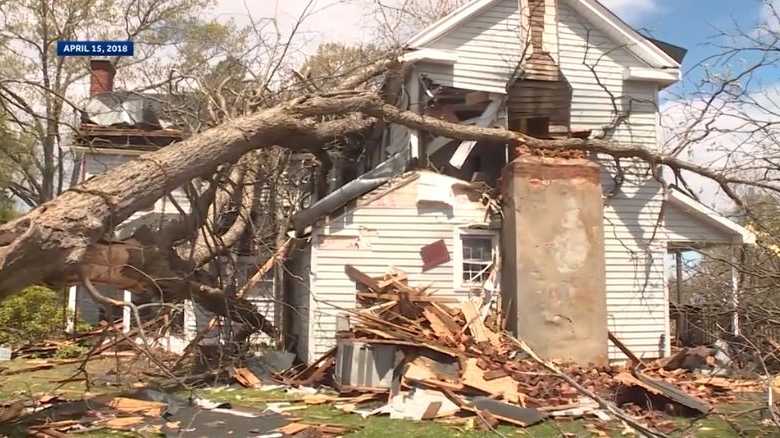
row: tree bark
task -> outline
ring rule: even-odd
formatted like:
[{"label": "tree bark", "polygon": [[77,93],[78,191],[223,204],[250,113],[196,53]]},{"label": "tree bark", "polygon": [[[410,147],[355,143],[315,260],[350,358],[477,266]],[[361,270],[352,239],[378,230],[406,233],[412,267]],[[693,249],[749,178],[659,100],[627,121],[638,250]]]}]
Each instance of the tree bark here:
[{"label": "tree bark", "polygon": [[64,273],[72,273],[90,246],[135,212],[151,204],[164,195],[196,177],[213,174],[219,165],[235,162],[248,151],[273,145],[279,145],[298,150],[315,147],[327,141],[370,127],[370,121],[342,120],[318,123],[312,120],[302,120],[294,103],[273,108],[233,120],[178,143],[147,154],[85,182],[0,228],[0,301],[32,283],[55,282]]},{"label": "tree bark", "polygon": [[[194,178],[213,174],[220,165],[234,163],[249,151],[278,144],[296,150],[312,149],[332,140],[367,129],[372,125],[374,119],[357,116],[361,114],[454,139],[485,141],[523,145],[531,149],[565,150],[570,149],[602,153],[621,158],[636,158],[654,165],[664,165],[693,172],[718,182],[724,190],[738,200],[730,185],[747,184],[762,187],[761,182],[747,182],[638,146],[620,144],[607,141],[582,139],[540,140],[510,130],[461,125],[402,110],[385,102],[378,94],[370,92],[340,92],[299,98],[282,105],[231,121],[155,152],[149,153],[69,190],[58,197],[0,228],[0,300],[30,284],[38,282],[55,282],[74,272],[90,248],[133,213]],[[339,114],[345,117],[324,122],[318,122],[310,118],[328,115],[329,119]]]}]

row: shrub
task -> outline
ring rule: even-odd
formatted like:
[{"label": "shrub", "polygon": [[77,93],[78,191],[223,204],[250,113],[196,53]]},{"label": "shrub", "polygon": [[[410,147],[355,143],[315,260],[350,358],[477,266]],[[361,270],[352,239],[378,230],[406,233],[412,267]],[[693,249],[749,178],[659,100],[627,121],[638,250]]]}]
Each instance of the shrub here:
[{"label": "shrub", "polygon": [[31,286],[17,294],[12,296],[0,303],[0,345],[16,345],[28,342],[41,340],[60,333],[63,327],[61,302],[56,292],[47,288],[39,286]]},{"label": "shrub", "polygon": [[55,357],[59,359],[68,359],[75,358],[79,357],[87,352],[88,348],[84,346],[76,344],[67,344],[60,347],[56,352]]}]

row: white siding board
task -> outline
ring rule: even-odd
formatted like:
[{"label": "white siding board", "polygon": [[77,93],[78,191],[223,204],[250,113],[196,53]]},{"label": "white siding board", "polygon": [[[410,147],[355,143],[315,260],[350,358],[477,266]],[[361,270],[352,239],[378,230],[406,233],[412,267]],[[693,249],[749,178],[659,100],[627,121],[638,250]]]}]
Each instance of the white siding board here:
[{"label": "white siding board", "polygon": [[[344,274],[344,265],[351,264],[370,276],[382,276],[392,267],[407,272],[411,285],[431,287],[440,296],[466,296],[466,292],[458,292],[454,286],[454,266],[452,260],[423,273],[419,248],[440,239],[444,240],[452,258],[455,247],[455,228],[480,221],[484,218],[485,210],[477,201],[473,203],[459,198],[449,215],[445,210],[417,208],[416,194],[417,180],[367,205],[361,205],[332,220],[326,225],[317,228],[318,238],[314,244],[316,257],[315,285],[312,289],[312,320],[309,359],[317,358],[335,345],[336,316],[343,312],[329,304],[344,308],[354,308],[356,285]],[[367,246],[351,249],[328,247],[327,239],[332,236],[353,236],[356,242],[363,240]],[[405,208],[386,208],[392,204],[398,204]],[[341,228],[344,221],[349,224]]]},{"label": "white siding board", "polygon": [[522,42],[519,32],[521,20],[517,0],[502,0],[491,6],[430,44],[431,48],[453,51],[458,55],[458,60],[450,69],[450,74],[442,74],[447,70],[427,65],[421,65],[420,71],[440,84],[463,88],[504,93],[506,85],[520,59],[522,51]]},{"label": "white siding board", "polygon": [[688,242],[727,243],[733,241],[733,236],[687,213],[672,203],[668,203],[664,210],[664,219],[669,241]]},{"label": "white siding board", "polygon": [[[660,338],[666,331],[664,320],[667,304],[664,297],[664,230],[659,221],[663,196],[660,184],[654,181],[643,166],[632,166],[631,162],[622,162],[625,180],[616,196],[605,200],[604,220],[607,299],[610,330],[614,332],[638,355],[646,357],[657,356],[662,353]],[[627,97],[650,101],[650,105],[634,103],[627,122],[615,131],[612,140],[653,148],[657,147],[656,85],[649,83],[628,83],[623,80],[625,67],[644,66],[643,62],[624,49],[565,4],[560,4],[558,29],[559,59],[561,70],[572,88],[571,125],[578,129],[590,129],[597,133],[615,119],[615,107],[624,112]],[[614,173],[610,162],[605,162],[603,173],[603,185],[606,193],[614,186],[610,175]],[[617,360],[623,357],[617,349],[610,345],[610,357]]]}]

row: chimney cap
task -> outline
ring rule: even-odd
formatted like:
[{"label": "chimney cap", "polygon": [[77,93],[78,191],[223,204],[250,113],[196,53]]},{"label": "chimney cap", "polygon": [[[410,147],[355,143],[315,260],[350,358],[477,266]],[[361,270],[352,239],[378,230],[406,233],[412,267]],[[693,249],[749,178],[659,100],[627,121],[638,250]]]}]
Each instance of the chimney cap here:
[{"label": "chimney cap", "polygon": [[105,58],[90,58],[90,65],[91,69],[103,69],[107,70],[109,69],[115,72],[115,67],[109,59]]},{"label": "chimney cap", "polygon": [[116,72],[115,67],[109,59],[94,59],[90,59],[90,96],[95,96],[104,93],[113,91],[114,77]]}]

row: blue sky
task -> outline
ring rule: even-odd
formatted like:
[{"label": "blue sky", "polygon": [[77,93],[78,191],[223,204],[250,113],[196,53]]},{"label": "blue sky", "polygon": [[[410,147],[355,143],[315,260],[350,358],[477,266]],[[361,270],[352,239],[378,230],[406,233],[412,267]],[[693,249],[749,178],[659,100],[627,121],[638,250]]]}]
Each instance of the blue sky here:
[{"label": "blue sky", "polygon": [[658,39],[687,48],[689,52],[683,65],[686,72],[699,61],[719,51],[710,44],[716,41],[713,37],[721,30],[733,31],[737,23],[746,28],[755,28],[762,16],[763,4],[760,0],[602,0],[606,5],[610,6],[630,24],[636,28],[647,32]]}]

